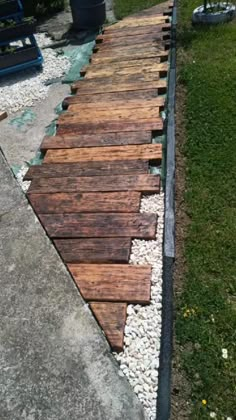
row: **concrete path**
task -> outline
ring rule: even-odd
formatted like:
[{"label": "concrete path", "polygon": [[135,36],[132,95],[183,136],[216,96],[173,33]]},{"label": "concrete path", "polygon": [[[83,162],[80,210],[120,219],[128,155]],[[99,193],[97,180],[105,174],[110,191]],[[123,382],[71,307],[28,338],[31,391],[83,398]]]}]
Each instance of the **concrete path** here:
[{"label": "concrete path", "polygon": [[14,178],[2,154],[0,152],[0,234],[1,238],[0,251],[0,265],[1,269],[0,288],[0,420],[144,420],[144,415],[141,406],[127,382],[119,371],[118,366],[112,356],[104,337],[70,277],[53,246],[50,242]]}]

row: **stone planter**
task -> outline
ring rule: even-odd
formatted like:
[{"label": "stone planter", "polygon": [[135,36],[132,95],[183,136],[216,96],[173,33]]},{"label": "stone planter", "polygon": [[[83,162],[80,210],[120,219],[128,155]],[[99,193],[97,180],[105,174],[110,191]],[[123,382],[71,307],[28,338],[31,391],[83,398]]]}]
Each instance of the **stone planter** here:
[{"label": "stone planter", "polygon": [[[210,10],[208,12],[204,12],[204,7],[203,5],[197,8],[193,11],[192,20],[193,24],[204,24],[211,25],[228,22],[234,18],[235,14],[236,8],[233,4],[224,2],[219,3],[221,10],[215,12],[211,12]],[[209,4],[207,5],[207,9],[211,9],[213,5],[213,8],[217,3],[215,3],[211,5]]]}]

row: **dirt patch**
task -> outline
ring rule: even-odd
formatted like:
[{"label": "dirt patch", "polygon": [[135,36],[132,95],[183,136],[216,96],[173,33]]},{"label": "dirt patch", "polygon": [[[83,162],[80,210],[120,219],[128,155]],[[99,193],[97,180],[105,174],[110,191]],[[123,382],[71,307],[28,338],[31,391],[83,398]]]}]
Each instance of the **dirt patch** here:
[{"label": "dirt patch", "polygon": [[[189,219],[186,212],[184,196],[185,192],[185,174],[186,164],[184,154],[184,147],[186,139],[185,123],[184,121],[186,91],[179,81],[179,77],[177,77],[176,104],[176,184],[175,195],[176,217],[176,258],[174,276],[174,287],[175,303],[182,290],[183,281],[186,269],[186,262],[184,256],[184,246]],[[175,336],[174,338],[174,347],[172,373],[172,396],[171,419],[174,420],[190,419],[190,386],[181,368],[181,354],[183,350],[176,342]],[[180,63],[178,59],[178,66]]]}]

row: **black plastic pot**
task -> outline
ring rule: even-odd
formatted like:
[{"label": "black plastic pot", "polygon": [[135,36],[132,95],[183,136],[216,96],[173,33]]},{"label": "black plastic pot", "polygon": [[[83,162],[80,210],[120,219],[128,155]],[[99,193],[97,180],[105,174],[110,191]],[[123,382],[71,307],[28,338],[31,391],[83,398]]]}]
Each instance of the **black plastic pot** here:
[{"label": "black plastic pot", "polygon": [[18,0],[8,0],[0,2],[0,18],[16,13],[19,11],[19,5],[17,1]]},{"label": "black plastic pot", "polygon": [[101,0],[70,0],[71,7],[72,11],[73,21],[74,28],[78,30],[87,29],[96,29],[103,25],[105,21],[106,17],[106,12],[105,1]]},{"label": "black plastic pot", "polygon": [[10,42],[11,40],[18,39],[32,35],[36,30],[36,20],[32,22],[22,22],[14,26],[8,27],[0,28],[0,42]]},{"label": "black plastic pot", "polygon": [[38,48],[36,47],[23,47],[12,53],[0,54],[0,70],[17,65],[25,63],[30,61],[35,60],[38,58]]}]

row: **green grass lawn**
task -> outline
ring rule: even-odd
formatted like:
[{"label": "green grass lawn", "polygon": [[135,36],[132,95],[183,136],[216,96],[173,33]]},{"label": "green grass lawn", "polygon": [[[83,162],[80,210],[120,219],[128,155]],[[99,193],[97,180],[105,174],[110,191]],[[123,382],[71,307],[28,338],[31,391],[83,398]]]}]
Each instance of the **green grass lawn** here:
[{"label": "green grass lawn", "polygon": [[153,6],[163,2],[163,0],[114,0],[114,7],[115,15],[117,19],[121,19],[128,15]]},{"label": "green grass lawn", "polygon": [[190,385],[192,401],[192,419],[202,420],[211,418],[210,413],[216,413],[216,419],[235,419],[236,411],[236,56],[235,52],[236,38],[236,22],[206,29],[193,29],[190,24],[192,10],[202,2],[193,0],[179,0],[179,41],[178,45],[179,83],[186,90],[185,115],[186,140],[184,150],[186,161],[186,186],[185,201],[187,214],[190,219],[185,247],[185,255],[187,267],[182,293],[177,302],[177,314],[176,331],[178,343],[183,346],[182,363]]}]

